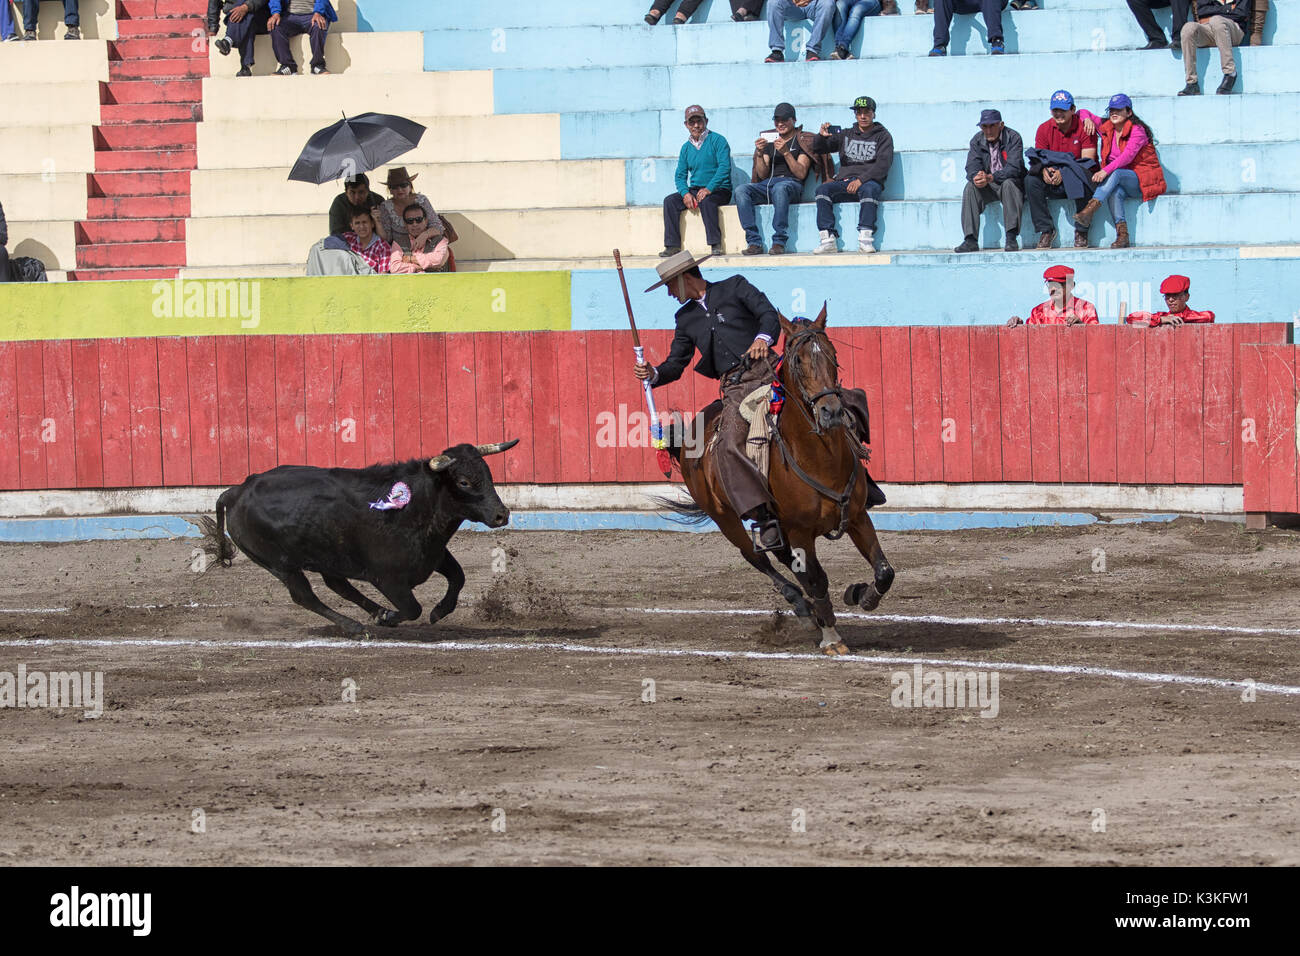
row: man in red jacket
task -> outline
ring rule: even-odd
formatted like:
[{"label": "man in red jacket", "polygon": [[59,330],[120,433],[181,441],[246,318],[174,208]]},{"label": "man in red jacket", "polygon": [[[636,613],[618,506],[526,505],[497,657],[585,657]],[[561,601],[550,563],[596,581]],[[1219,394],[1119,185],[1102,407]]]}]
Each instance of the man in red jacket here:
[{"label": "man in red jacket", "polygon": [[1216,320],[1214,312],[1193,310],[1188,308],[1190,280],[1187,276],[1171,275],[1162,282],[1160,290],[1164,297],[1168,311],[1153,313],[1140,311],[1129,314],[1124,321],[1131,325],[1143,325],[1151,327],[1180,325],[1186,323],[1212,323]]},{"label": "man in red jacket", "polygon": [[1047,268],[1044,274],[1049,294],[1048,300],[1034,307],[1027,322],[1014,315],[1007,323],[1008,328],[1023,324],[1034,325],[1098,325],[1098,317],[1094,306],[1087,301],[1073,296],[1074,280],[1074,270],[1068,266],[1058,265]]}]

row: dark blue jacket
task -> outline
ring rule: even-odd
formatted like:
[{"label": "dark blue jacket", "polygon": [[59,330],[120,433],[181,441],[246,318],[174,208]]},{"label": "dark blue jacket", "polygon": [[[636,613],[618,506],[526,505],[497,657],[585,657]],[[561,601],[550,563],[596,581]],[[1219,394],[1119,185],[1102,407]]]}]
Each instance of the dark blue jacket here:
[{"label": "dark blue jacket", "polygon": [[1200,18],[1206,18],[1216,16],[1222,16],[1234,21],[1245,33],[1250,34],[1250,24],[1253,5],[1253,0],[1202,0],[1197,0],[1195,13]]},{"label": "dark blue jacket", "polygon": [[1062,176],[1062,187],[1067,197],[1075,199],[1090,197],[1096,188],[1091,178],[1099,167],[1095,159],[1076,159],[1070,152],[1045,150],[1034,147],[1025,151],[1025,157],[1029,163],[1029,174],[1040,175],[1044,167],[1058,168]]},{"label": "dark blue jacket", "polygon": [[[999,137],[998,146],[1003,162],[1002,167],[993,177],[995,183],[1000,184],[1008,179],[1023,180],[1025,173],[1022,138],[1019,133],[1009,127],[1004,126]],[[971,180],[976,173],[982,171],[989,174],[991,165],[987,141],[982,130],[972,138],[969,146],[966,170],[967,179]]]}]

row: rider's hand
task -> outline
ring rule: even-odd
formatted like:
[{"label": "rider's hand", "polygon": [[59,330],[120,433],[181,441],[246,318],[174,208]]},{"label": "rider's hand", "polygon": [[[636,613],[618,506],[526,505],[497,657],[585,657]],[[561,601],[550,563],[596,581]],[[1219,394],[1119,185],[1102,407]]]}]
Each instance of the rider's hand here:
[{"label": "rider's hand", "polygon": [[752,344],[747,352],[748,357],[755,361],[763,360],[769,354],[770,348],[768,344],[764,339],[758,338]]},{"label": "rider's hand", "polygon": [[652,367],[646,363],[639,363],[634,366],[634,373],[637,378],[644,381],[650,379],[653,373]]}]

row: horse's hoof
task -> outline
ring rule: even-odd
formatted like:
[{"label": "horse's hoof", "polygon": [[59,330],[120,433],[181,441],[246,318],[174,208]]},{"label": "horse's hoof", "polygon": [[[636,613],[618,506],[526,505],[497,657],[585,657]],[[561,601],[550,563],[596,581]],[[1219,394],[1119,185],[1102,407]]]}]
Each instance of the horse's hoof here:
[{"label": "horse's hoof", "polygon": [[850,584],[844,593],[843,600],[845,605],[849,607],[854,607],[858,605],[862,591],[868,586],[864,583]]},{"label": "horse's hoof", "polygon": [[820,647],[819,650],[828,656],[842,656],[850,653],[849,648],[842,641],[824,647]]}]

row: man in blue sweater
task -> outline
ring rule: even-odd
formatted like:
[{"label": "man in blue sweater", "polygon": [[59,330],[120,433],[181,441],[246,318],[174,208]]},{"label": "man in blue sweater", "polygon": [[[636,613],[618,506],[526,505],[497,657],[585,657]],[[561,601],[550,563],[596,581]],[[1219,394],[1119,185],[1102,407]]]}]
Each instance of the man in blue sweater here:
[{"label": "man in blue sweater", "polygon": [[703,219],[707,241],[714,255],[724,254],[719,225],[719,208],[729,202],[732,193],[730,148],[725,138],[707,128],[707,117],[701,105],[692,105],[685,110],[685,122],[689,135],[680,152],[675,177],[676,191],[663,200],[665,246],[659,257],[666,258],[680,252],[682,244],[680,225],[681,214],[687,209],[698,211]]}]

